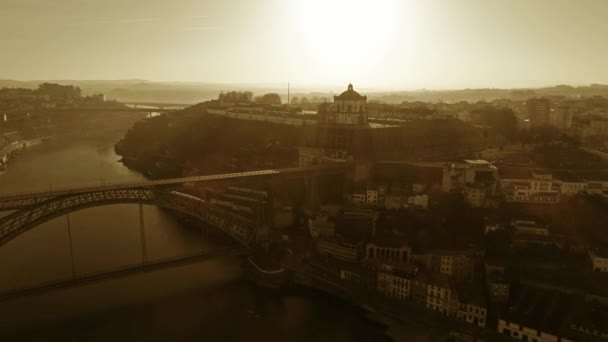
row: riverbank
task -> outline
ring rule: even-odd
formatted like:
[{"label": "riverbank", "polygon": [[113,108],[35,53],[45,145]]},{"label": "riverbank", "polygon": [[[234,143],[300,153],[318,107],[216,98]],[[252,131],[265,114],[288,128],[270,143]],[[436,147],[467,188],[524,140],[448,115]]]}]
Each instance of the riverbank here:
[{"label": "riverbank", "polygon": [[[217,259],[100,281],[11,300],[0,304],[0,341],[55,341],[76,340],[97,341],[120,340],[201,340],[248,341],[253,336],[265,340],[320,341],[329,339],[346,342],[384,341],[384,332],[351,305],[310,290],[298,292],[269,291],[252,285],[243,278],[241,258]],[[143,181],[144,176],[125,167],[114,152],[112,137],[102,141],[92,139],[74,140],[59,136],[52,143],[39,145],[14,159],[10,166],[0,177],[0,192],[43,191],[52,187],[77,187],[103,181],[120,183]],[[132,205],[110,205],[74,212],[69,215],[76,272],[77,276],[101,272],[141,262],[141,236],[138,206]],[[65,217],[60,217],[35,228],[0,248],[0,291],[69,278],[72,273],[70,251]],[[175,220],[175,216],[151,206],[143,206],[148,261],[153,261],[213,249],[207,237],[215,239],[215,230],[201,232],[197,221],[191,228]],[[218,230],[218,238],[224,237]]]},{"label": "riverbank", "polygon": [[11,160],[20,154],[26,152],[27,149],[44,143],[55,139],[55,136],[45,136],[47,137],[42,137],[24,140],[22,140],[15,142],[1,150],[0,151],[0,171],[5,170]]}]

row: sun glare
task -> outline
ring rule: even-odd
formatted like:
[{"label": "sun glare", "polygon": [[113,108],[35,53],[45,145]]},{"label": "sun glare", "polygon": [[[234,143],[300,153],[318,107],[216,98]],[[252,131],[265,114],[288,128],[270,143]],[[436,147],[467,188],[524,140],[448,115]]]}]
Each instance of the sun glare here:
[{"label": "sun glare", "polygon": [[389,36],[393,33],[394,25],[393,15],[397,9],[397,0],[298,0],[294,8],[300,32],[311,55],[319,62],[326,66],[349,69],[355,66],[364,66],[370,63],[375,57],[380,55],[386,47]]}]

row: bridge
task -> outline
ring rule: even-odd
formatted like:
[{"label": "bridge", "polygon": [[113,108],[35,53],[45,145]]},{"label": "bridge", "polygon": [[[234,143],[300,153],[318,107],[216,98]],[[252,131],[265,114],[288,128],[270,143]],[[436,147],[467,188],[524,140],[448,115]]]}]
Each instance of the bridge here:
[{"label": "bridge", "polygon": [[123,113],[130,112],[145,113],[156,112],[160,113],[173,112],[179,110],[179,108],[155,108],[133,107],[122,108],[118,107],[114,108],[108,107],[107,108],[101,107],[90,107],[88,108],[74,108],[56,109],[52,111],[57,112],[75,112],[79,113],[90,112],[125,112]]},{"label": "bridge", "polygon": [[180,109],[181,109],[195,105],[197,103],[187,103],[189,104],[181,103],[175,103],[153,102],[148,102],[126,101],[119,101],[122,103],[126,105],[138,107],[139,106],[143,106],[159,108],[171,108],[175,110]]},{"label": "bridge", "polygon": [[175,186],[187,183],[205,183],[230,180],[282,177],[315,177],[323,175],[342,174],[351,167],[351,163],[336,164],[308,167],[244,172],[170,179],[66,189],[55,191],[6,195],[0,197],[0,211],[12,210],[16,211],[0,219],[0,246],[8,242],[31,229],[47,221],[79,210],[102,205],[127,203],[145,204],[149,204],[177,211],[201,220],[211,226],[218,228],[248,248],[253,248],[257,238],[258,224],[255,220],[213,205],[202,199],[172,190]]}]

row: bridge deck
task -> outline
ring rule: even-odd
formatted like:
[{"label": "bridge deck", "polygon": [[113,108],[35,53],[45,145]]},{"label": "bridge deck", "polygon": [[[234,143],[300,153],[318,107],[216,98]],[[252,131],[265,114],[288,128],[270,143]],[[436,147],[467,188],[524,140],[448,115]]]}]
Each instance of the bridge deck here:
[{"label": "bridge deck", "polygon": [[[333,171],[345,170],[353,165],[350,163],[303,167],[278,169],[231,173],[211,175],[187,177],[139,182],[121,183],[80,187],[78,188],[54,189],[50,191],[23,193],[0,194],[0,203],[4,202],[17,201],[38,198],[45,198],[65,195],[85,193],[107,190],[115,190],[141,188],[148,188],[189,183],[196,183],[222,180],[239,179],[258,177],[264,177],[293,174],[317,172],[322,173],[330,173]],[[2,205],[0,204],[0,210]]]}]

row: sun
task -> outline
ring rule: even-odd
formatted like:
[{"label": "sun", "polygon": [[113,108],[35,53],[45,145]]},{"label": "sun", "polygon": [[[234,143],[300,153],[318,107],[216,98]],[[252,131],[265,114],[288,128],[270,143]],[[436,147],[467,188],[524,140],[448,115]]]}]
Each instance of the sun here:
[{"label": "sun", "polygon": [[351,68],[355,66],[364,66],[369,63],[383,52],[394,30],[395,22],[394,17],[397,10],[397,0],[296,0],[294,10],[300,36],[304,41],[310,55],[314,56],[317,62],[327,66]]}]

